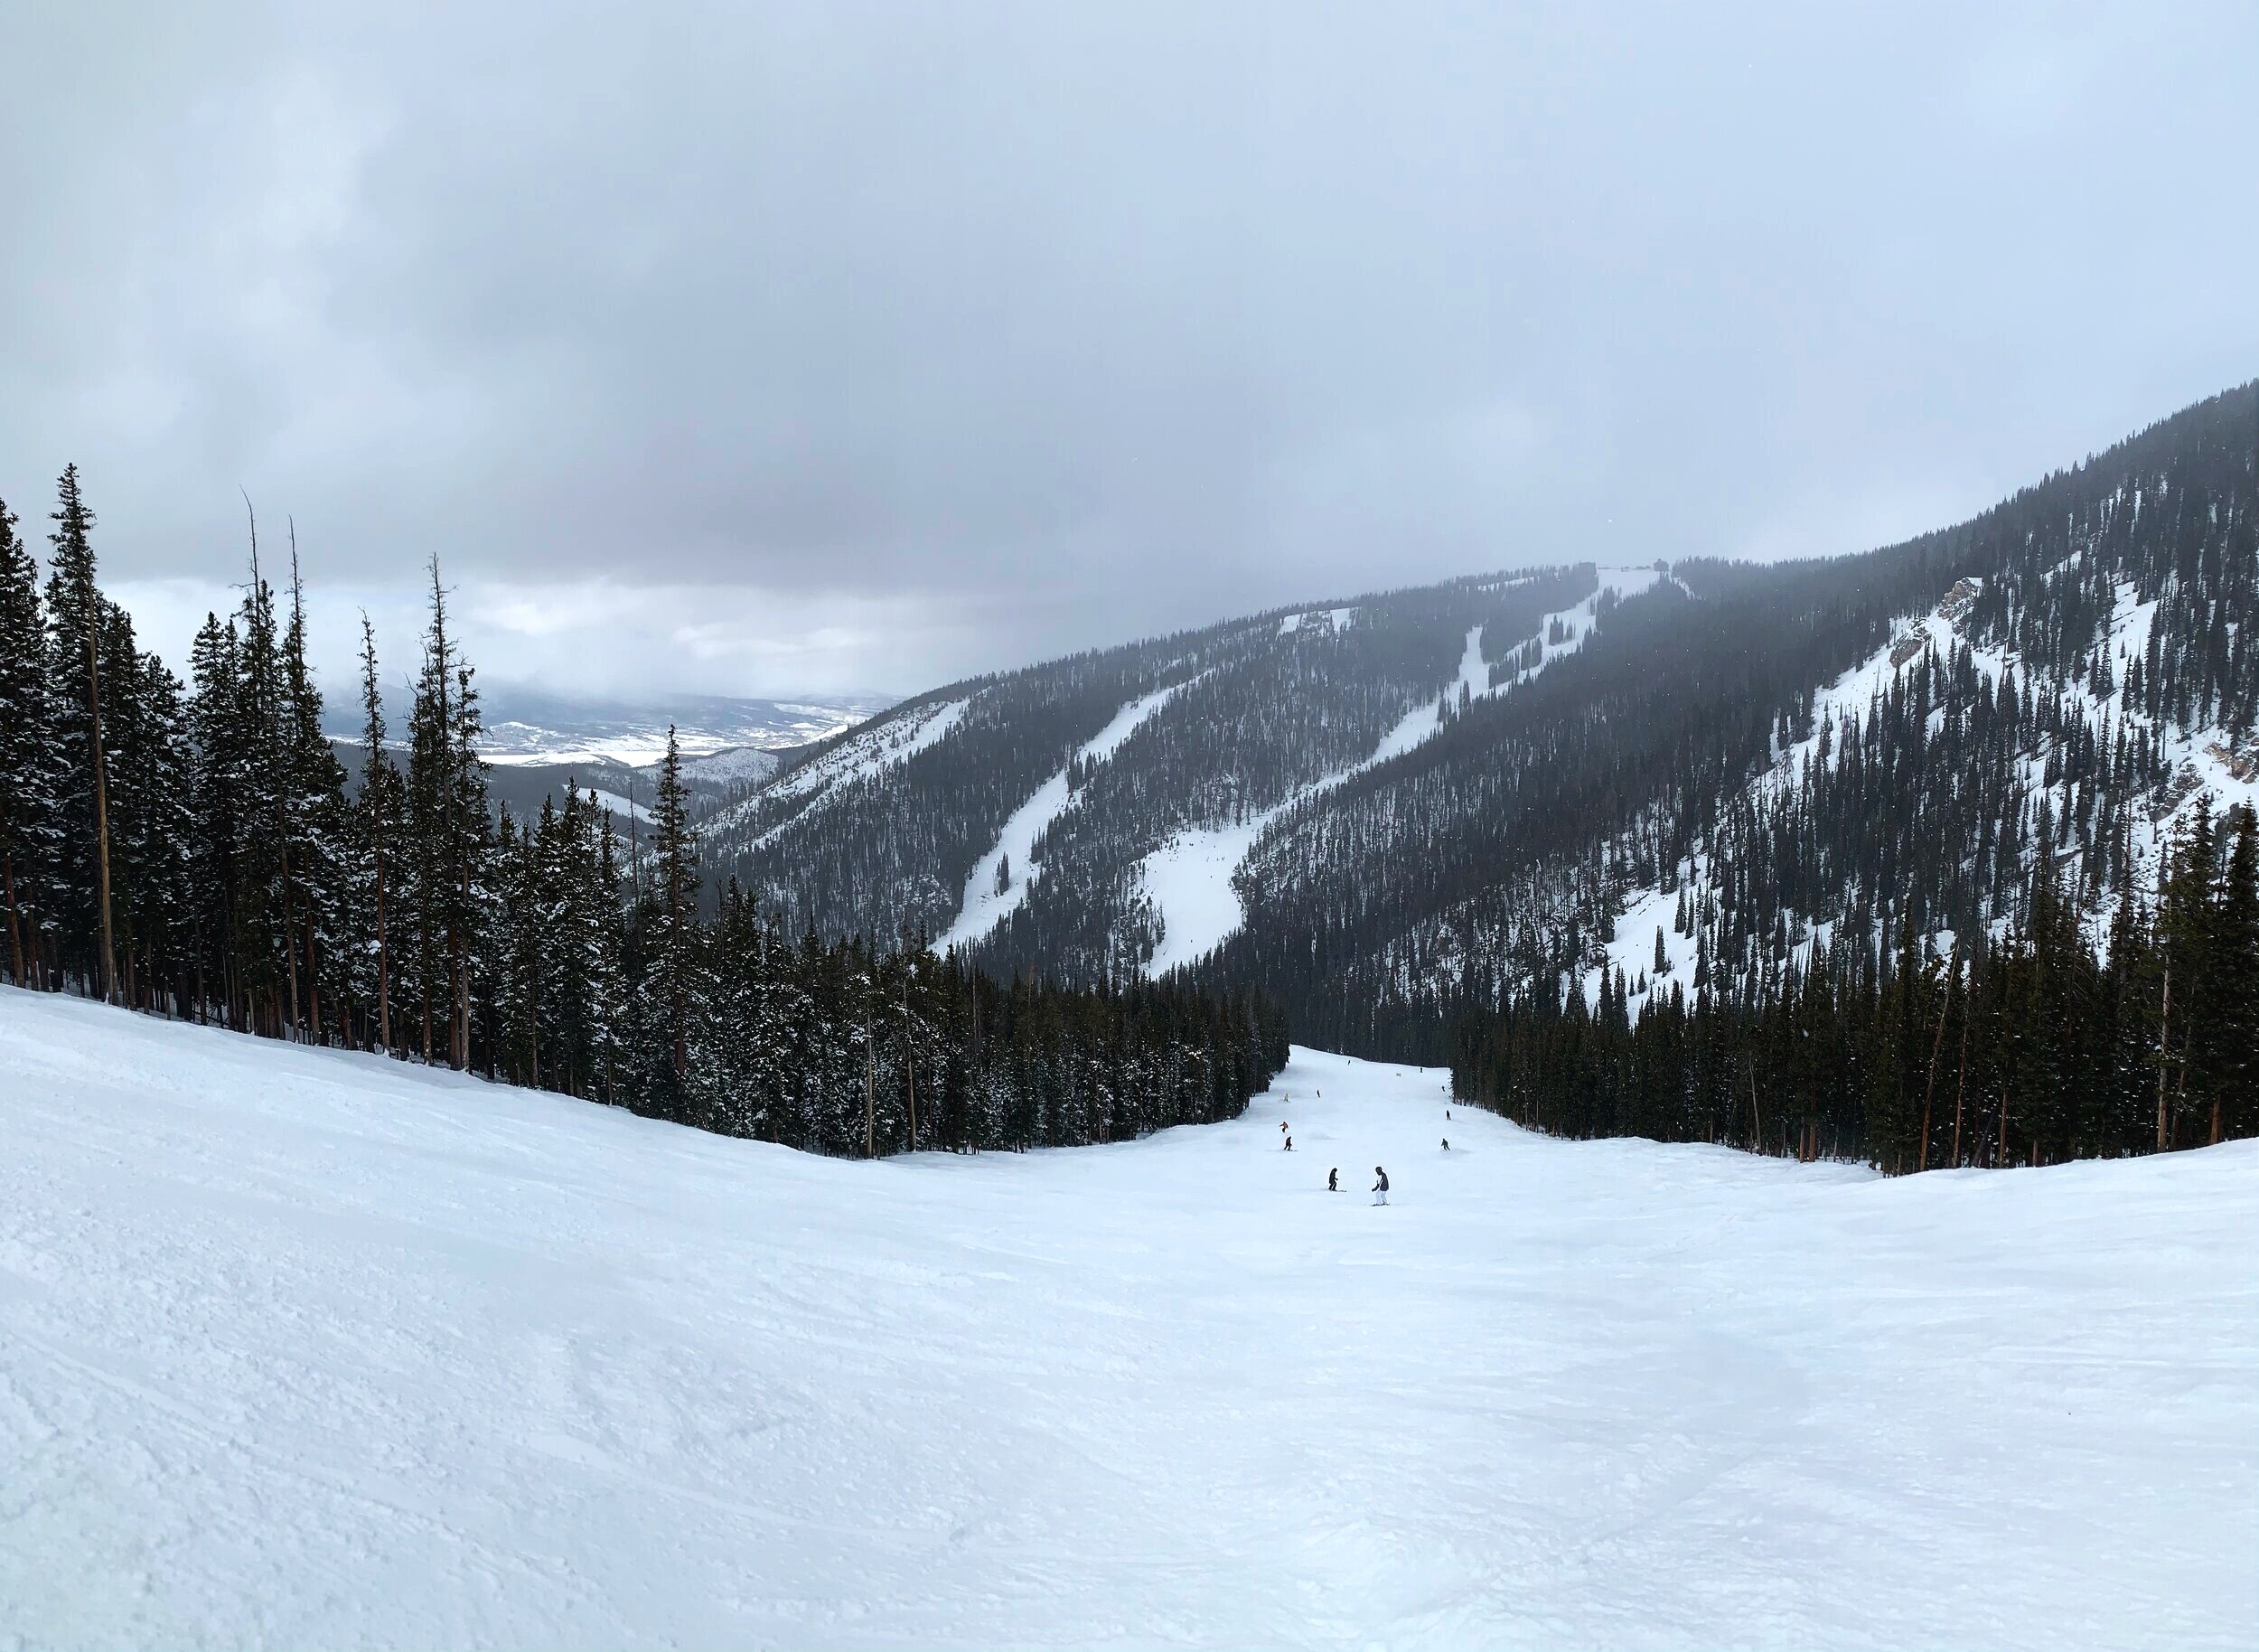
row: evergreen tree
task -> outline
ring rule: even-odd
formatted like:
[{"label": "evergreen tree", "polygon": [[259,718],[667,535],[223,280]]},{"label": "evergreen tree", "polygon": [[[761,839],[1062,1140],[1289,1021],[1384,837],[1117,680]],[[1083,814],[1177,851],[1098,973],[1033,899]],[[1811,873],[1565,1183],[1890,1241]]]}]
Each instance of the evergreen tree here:
[{"label": "evergreen tree", "polygon": [[19,986],[39,983],[42,927],[37,894],[59,837],[53,705],[49,692],[48,634],[37,588],[37,569],[32,554],[16,532],[16,518],[0,502],[0,902],[5,904],[10,978]]},{"label": "evergreen tree", "polygon": [[65,943],[65,962],[108,1000],[116,995],[114,915],[112,911],[108,763],[102,725],[104,706],[100,673],[102,610],[89,531],[96,523],[73,464],[59,478],[46,605],[50,626],[50,681],[55,696],[52,719],[61,779],[58,790],[60,840],[52,892]]}]

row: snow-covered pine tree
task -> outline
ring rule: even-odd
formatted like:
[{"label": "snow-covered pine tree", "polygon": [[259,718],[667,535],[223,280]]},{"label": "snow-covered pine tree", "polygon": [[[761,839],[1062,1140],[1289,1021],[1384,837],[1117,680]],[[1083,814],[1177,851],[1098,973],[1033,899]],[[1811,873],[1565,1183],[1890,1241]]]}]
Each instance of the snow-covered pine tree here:
[{"label": "snow-covered pine tree", "polygon": [[248,783],[248,734],[239,638],[235,627],[210,613],[192,644],[187,731],[191,748],[189,887],[190,924],[195,960],[193,989],[201,1016],[209,1017],[216,1009],[221,1022],[242,1029],[249,1025],[242,901],[248,875],[243,800]]},{"label": "snow-covered pine tree", "polygon": [[323,701],[307,662],[305,605],[294,521],[290,523],[291,608],[280,652],[278,739],[284,791],[282,813],[295,882],[295,921],[287,941],[301,961],[305,985],[305,1018],[311,1035],[321,1038],[332,1019],[342,1031],[352,986],[351,934],[355,923],[348,868],[351,851],[343,772],[323,728]]},{"label": "snow-covered pine tree", "polygon": [[57,824],[61,834],[51,890],[57,916],[61,967],[107,999],[115,996],[114,916],[110,898],[110,845],[99,652],[102,604],[90,535],[96,518],[84,500],[76,465],[70,465],[59,479],[46,603],[49,629],[49,679],[59,772]]},{"label": "snow-covered pine tree", "polygon": [[357,953],[365,962],[355,992],[370,1009],[375,1046],[390,1055],[396,1048],[392,1021],[393,905],[397,897],[395,866],[401,833],[404,783],[387,746],[387,729],[372,624],[362,612],[361,692],[363,731],[360,747],[361,784],[352,815],[353,863],[361,869],[361,886],[354,907],[361,925]]},{"label": "snow-covered pine tree", "polygon": [[38,592],[36,561],[16,530],[18,519],[0,502],[0,904],[5,906],[10,977],[18,986],[43,984],[42,887],[58,844],[56,745],[46,624]]}]

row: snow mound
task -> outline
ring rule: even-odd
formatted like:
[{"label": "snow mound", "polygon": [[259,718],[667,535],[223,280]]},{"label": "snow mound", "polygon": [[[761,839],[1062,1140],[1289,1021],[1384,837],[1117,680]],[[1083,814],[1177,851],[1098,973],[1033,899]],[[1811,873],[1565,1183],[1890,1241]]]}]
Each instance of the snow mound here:
[{"label": "snow mound", "polygon": [[[2244,1261],[2259,1219],[2259,1142],[2148,1159],[1892,1180],[1707,1149],[1551,1141],[1448,1105],[1441,1075],[1303,1052],[1243,1120],[1115,1147],[1024,1155],[833,1162],[367,1057],[280,1047],[0,988],[0,1640],[37,1646],[1471,1647],[1479,1645],[2245,1647],[2259,1618],[2259,1276]],[[1368,1203],[1373,1164],[1394,1181],[1391,1209]]]}]

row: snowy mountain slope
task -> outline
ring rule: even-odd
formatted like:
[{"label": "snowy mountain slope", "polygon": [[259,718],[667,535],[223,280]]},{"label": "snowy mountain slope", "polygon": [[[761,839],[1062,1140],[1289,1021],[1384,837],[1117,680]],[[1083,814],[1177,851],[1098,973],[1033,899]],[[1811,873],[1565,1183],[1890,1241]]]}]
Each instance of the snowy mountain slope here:
[{"label": "snowy mountain slope", "polygon": [[[2115,877],[2141,891],[2155,891],[2165,849],[2201,805],[2215,810],[2259,805],[2259,748],[2217,720],[2182,724],[2153,714],[2129,689],[2132,666],[2149,654],[2159,600],[2142,600],[2132,579],[2113,580],[2110,609],[2100,616],[2091,650],[2105,669],[2077,677],[1971,632],[1985,582],[1973,576],[1957,581],[1933,610],[1896,625],[1889,640],[1816,694],[1808,716],[1814,731],[1781,749],[1774,763],[1750,784],[1748,810],[1758,818],[1792,807],[1816,766],[1835,772],[1851,757],[1862,724],[1877,718],[1887,696],[1916,693],[1917,674],[1942,672],[1950,662],[1964,661],[1989,693],[2020,687],[2061,707],[2067,720],[2057,733],[2040,735],[2013,755],[2012,766],[2028,807],[2066,822],[2077,817],[2093,777],[2081,774],[2075,760],[2077,738],[2098,730],[2105,738],[2145,740],[2168,780],[2146,794],[2128,799],[2123,844],[2129,863]],[[1651,999],[1689,981],[1696,950],[1692,930],[1677,925],[1681,900],[1697,910],[1715,898],[1712,850],[1705,845],[1683,857],[1667,887],[1653,884],[1626,893],[1615,936],[1583,978],[1588,1002],[1598,1004],[1603,975],[1613,972],[1636,984],[1629,1004],[1635,1017]],[[1801,966],[1832,940],[1836,925],[1827,916],[1791,911],[1790,922],[1799,937],[1790,955]],[[2097,887],[2086,916],[2090,943],[2107,952],[2109,915]],[[2055,854],[2059,870],[2084,884],[2084,848],[2067,842]],[[1940,957],[1953,950],[1953,929],[1931,932],[1927,944]],[[2016,915],[1995,907],[1983,915],[1996,938]],[[1657,931],[1671,969],[1653,969]]]},{"label": "snowy mountain slope", "polygon": [[[965,710],[966,699],[923,704],[897,711],[858,729],[769,781],[758,794],[758,801],[768,805],[785,804],[793,811],[787,819],[752,840],[755,847],[765,845],[789,827],[821,814],[827,803],[840,792],[907,761],[943,740]],[[727,809],[712,821],[712,828],[722,831],[751,813],[750,801]]]},{"label": "snowy mountain slope", "polygon": [[755,784],[767,779],[778,770],[783,760],[777,750],[749,746],[732,746],[684,760],[680,767],[686,782],[723,785]]},{"label": "snowy mountain slope", "polygon": [[1487,663],[1522,690],[1471,707],[1450,728],[1270,823],[1245,852],[1233,881],[1242,921],[1201,972],[1210,981],[1257,981],[1282,996],[1298,1034],[1367,1053],[1443,1057],[1462,1017],[1579,981],[1595,1006],[1603,966],[1629,999],[1731,980],[1744,992],[1791,977],[1822,947],[1874,949],[1908,925],[1945,951],[1959,931],[2003,937],[2024,919],[2043,862],[2094,936],[2125,900],[2154,898],[2160,831],[2179,833],[2202,798],[2215,810],[2250,797],[2259,772],[2259,656],[2245,643],[2259,615],[2259,387],[2248,386],[2192,407],[1964,523],[1858,557],[1765,567],[1685,561],[1636,600],[1592,599],[1590,625]]},{"label": "snowy mountain slope", "polygon": [[1076,772],[1108,762],[1132,733],[1186,685],[1180,681],[1140,696],[1125,704],[1100,733],[1076,749],[1068,765],[1049,778],[1008,819],[994,846],[977,861],[966,882],[963,904],[951,927],[933,942],[937,951],[972,943],[987,936],[1021,904],[1042,868],[1035,851],[1037,841],[1071,805]]},{"label": "snowy mountain slope", "polygon": [[[492,765],[650,766],[663,755],[670,726],[675,726],[680,752],[690,756],[721,756],[739,747],[763,751],[787,750],[835,737],[884,709],[890,702],[867,694],[783,700],[683,694],[661,703],[626,702],[552,692],[520,683],[482,683],[485,728],[480,752]],[[326,731],[343,741],[359,738],[358,698],[340,696],[325,716]],[[405,735],[408,709],[403,701],[387,707],[394,735]],[[715,779],[748,777],[717,774]]]},{"label": "snowy mountain slope", "polygon": [[1551,662],[1574,653],[1593,630],[1602,604],[1642,594],[1669,577],[1654,568],[1600,568],[1593,593],[1568,608],[1543,615],[1524,645],[1538,657],[1503,670],[1489,665],[1486,652],[1524,646],[1520,637],[1486,637],[1489,628],[1480,623],[1468,628],[1456,678],[1433,706],[1421,704],[1407,711],[1365,758],[1307,783],[1269,808],[1228,825],[1182,830],[1139,862],[1135,876],[1156,916],[1159,937],[1144,966],[1148,976],[1196,963],[1230,938],[1245,923],[1245,907],[1236,885],[1250,853],[1274,822],[1368,770],[1410,753],[1444,731],[1474,701],[1502,696],[1533,680]]},{"label": "snowy mountain slope", "polygon": [[1470,645],[1477,662],[1468,693],[1485,697],[1505,654],[1542,639],[1547,618],[1595,593],[1592,570],[1574,568],[1474,578],[1320,607],[1284,610],[939,690],[819,750],[707,824],[717,860],[797,925],[896,934],[922,928],[940,944],[975,948],[999,974],[1018,967],[1092,981],[1139,969],[1156,971],[1204,951],[1229,925],[1233,854],[1274,813],[1419,744],[1458,715]]},{"label": "snowy mountain slope", "polygon": [[[2246,1647],[2258,1619],[2259,1280],[2237,1262],[2259,1218],[2259,1142],[2140,1160],[1892,1180],[1707,1149],[1557,1141],[1443,1107],[1443,1076],[1303,1052],[1245,1119],[1111,1148],[970,1159],[829,1161],[370,1058],[273,1046],[0,988],[0,1460],[7,1462],[0,1633],[28,1645],[1463,1646]],[[1391,1208],[1367,1203],[1373,1162],[1394,1179]]]}]

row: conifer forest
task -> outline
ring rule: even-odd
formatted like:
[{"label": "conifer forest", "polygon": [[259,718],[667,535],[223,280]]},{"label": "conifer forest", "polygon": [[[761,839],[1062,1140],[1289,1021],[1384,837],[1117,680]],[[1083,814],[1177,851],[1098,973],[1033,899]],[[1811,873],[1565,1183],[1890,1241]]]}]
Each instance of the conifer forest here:
[{"label": "conifer forest", "polygon": [[514,811],[490,790],[478,684],[435,562],[403,722],[392,727],[378,637],[362,621],[354,740],[325,734],[295,546],[258,540],[238,610],[206,618],[178,678],[97,582],[94,518],[75,468],[60,478],[43,569],[13,516],[0,515],[0,848],[11,979],[266,1037],[372,1050],[838,1155],[1096,1142],[1234,1114],[1303,1042],[1375,1059],[1448,1065],[1462,1099],[1553,1133],[1703,1141],[1907,1172],[2169,1150],[2259,1133],[2259,386],[2203,401],[1952,528],[1847,559],[1549,567],[1263,615],[941,688],[722,786],[691,786],[670,739],[650,808],[623,820],[570,784]]},{"label": "conifer forest", "polygon": [[294,541],[286,587],[269,581],[254,521],[248,585],[237,613],[209,615],[192,643],[186,681],[137,642],[131,620],[98,583],[94,514],[74,466],[59,479],[45,581],[14,514],[0,506],[0,890],[5,890],[8,977],[18,986],[99,998],[145,1013],[451,1067],[716,1131],[841,1156],[1080,1144],[1235,1115],[1287,1058],[1284,1022],[1261,993],[1204,995],[1176,982],[1080,989],[984,976],[910,935],[790,934],[733,881],[709,888],[671,739],[647,832],[623,827],[576,788],[524,820],[490,803],[476,674],[455,634],[436,562],[406,729],[388,727],[377,640],[364,619],[359,696],[364,731],[349,766],[323,733]]}]

